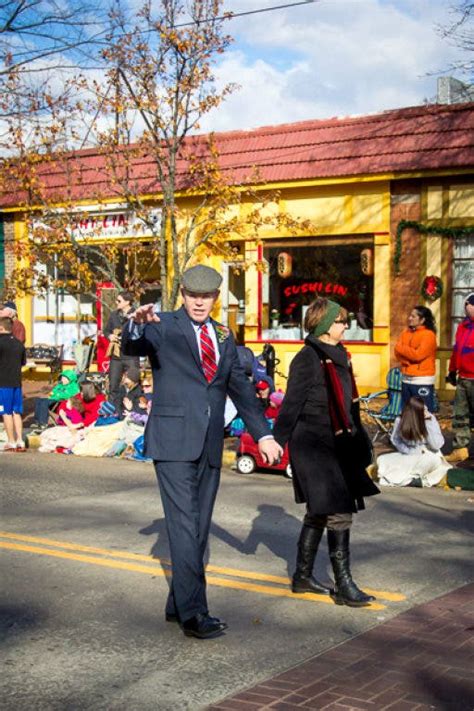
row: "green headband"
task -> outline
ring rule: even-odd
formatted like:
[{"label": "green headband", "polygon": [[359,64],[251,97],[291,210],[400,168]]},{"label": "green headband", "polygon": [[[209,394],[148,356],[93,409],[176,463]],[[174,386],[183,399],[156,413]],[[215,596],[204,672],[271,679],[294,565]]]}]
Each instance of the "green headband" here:
[{"label": "green headband", "polygon": [[312,335],[318,337],[328,332],[329,329],[336,319],[341,309],[341,305],[328,299],[328,306],[326,314],[323,318],[312,331]]}]

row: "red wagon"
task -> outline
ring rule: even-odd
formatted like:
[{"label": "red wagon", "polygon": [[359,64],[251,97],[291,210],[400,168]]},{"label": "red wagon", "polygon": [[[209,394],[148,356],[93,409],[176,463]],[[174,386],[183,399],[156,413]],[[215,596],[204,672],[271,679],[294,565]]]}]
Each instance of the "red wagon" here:
[{"label": "red wagon", "polygon": [[250,434],[245,432],[240,437],[239,447],[237,453],[237,461],[236,465],[239,472],[243,474],[248,474],[252,473],[257,469],[266,469],[283,471],[286,478],[292,478],[292,472],[289,460],[288,448],[285,446],[283,454],[279,463],[271,466],[266,462],[259,452],[257,444]]}]

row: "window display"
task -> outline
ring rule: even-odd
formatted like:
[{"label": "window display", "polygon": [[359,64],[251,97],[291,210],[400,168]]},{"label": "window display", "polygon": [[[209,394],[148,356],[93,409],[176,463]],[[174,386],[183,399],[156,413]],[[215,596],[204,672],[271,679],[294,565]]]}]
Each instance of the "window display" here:
[{"label": "window display", "polygon": [[465,316],[464,307],[465,300],[467,295],[474,290],[474,232],[473,234],[455,238],[453,245],[453,260],[452,267],[453,273],[452,296],[452,339],[454,340],[457,327]]},{"label": "window display", "polygon": [[316,239],[310,243],[306,241],[305,245],[291,246],[290,242],[282,246],[269,246],[264,249],[264,258],[267,263],[268,277],[263,280],[262,316],[262,339],[267,340],[299,340],[304,338],[303,323],[306,309],[316,296],[324,296],[336,301],[346,308],[352,316],[351,325],[346,332],[345,340],[372,341],[373,313],[373,270],[366,265],[373,263],[373,242],[368,239],[348,244],[343,238],[326,240]]}]

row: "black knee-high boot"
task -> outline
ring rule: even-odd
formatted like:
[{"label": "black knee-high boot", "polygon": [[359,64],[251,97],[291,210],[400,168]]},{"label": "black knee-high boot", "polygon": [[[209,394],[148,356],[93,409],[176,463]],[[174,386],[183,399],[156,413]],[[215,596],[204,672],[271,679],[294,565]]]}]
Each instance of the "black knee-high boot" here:
[{"label": "black knee-high boot", "polygon": [[297,593],[301,593],[310,592],[320,594],[330,594],[330,589],[319,582],[312,575],[314,563],[323,532],[323,529],[319,529],[303,525],[298,543],[296,569],[292,579],[292,592]]},{"label": "black knee-high boot", "polygon": [[332,598],[336,604],[357,607],[366,606],[376,598],[367,594],[360,590],[354,582],[352,578],[350,567],[350,552],[349,548],[350,540],[350,532],[348,528],[344,530],[328,530],[327,533],[329,553],[334,573],[335,581],[335,587],[331,594]]}]

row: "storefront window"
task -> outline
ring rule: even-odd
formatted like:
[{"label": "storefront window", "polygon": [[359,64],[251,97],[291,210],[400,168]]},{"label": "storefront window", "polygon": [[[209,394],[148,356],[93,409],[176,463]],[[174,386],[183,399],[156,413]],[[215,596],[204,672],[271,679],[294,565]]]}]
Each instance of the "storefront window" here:
[{"label": "storefront window", "polygon": [[464,303],[468,294],[474,291],[474,234],[454,238],[453,270],[452,323],[452,335],[453,341],[458,324],[465,316]]},{"label": "storefront window", "polygon": [[267,340],[299,340],[305,337],[303,326],[306,309],[316,296],[324,296],[338,302],[352,314],[351,326],[346,332],[346,340],[372,341],[373,313],[373,240],[367,239],[351,243],[350,238],[307,241],[302,246],[291,243],[268,247],[263,252],[269,270],[263,281],[262,318],[262,339]]},{"label": "storefront window", "polygon": [[[92,285],[88,290],[71,292],[66,288],[51,288],[33,297],[33,341],[58,345],[63,345],[63,356],[65,360],[74,360],[74,353],[75,345],[81,343],[84,339],[95,335],[97,331],[96,314],[96,285]],[[53,257],[50,263],[42,266],[41,271],[52,279],[54,283],[61,282],[66,285],[74,278],[73,268],[64,264],[60,267],[56,266],[56,261]],[[102,275],[104,262],[100,255],[100,248],[88,250],[83,258],[87,260],[91,269],[96,271],[98,275]],[[125,256],[121,251],[114,266],[116,279],[122,279],[125,272]],[[105,302],[102,307],[106,306]]]},{"label": "storefront window", "polygon": [[[123,248],[117,251],[114,262],[103,256],[101,245],[93,248],[89,246],[84,250],[83,261],[87,260],[92,272],[97,276],[97,281],[84,292],[70,292],[67,288],[44,291],[33,299],[34,326],[33,335],[35,342],[44,342],[64,346],[64,359],[74,359],[74,345],[96,333],[98,325],[102,329],[107,322],[111,310],[115,309],[115,297],[122,286],[133,291],[140,288],[140,303],[160,302],[161,292],[159,277],[159,260],[152,248],[146,245],[131,249]],[[60,270],[53,259],[50,264],[42,266],[41,271],[55,282],[60,281],[67,285],[73,278],[72,269],[63,264]]]}]

